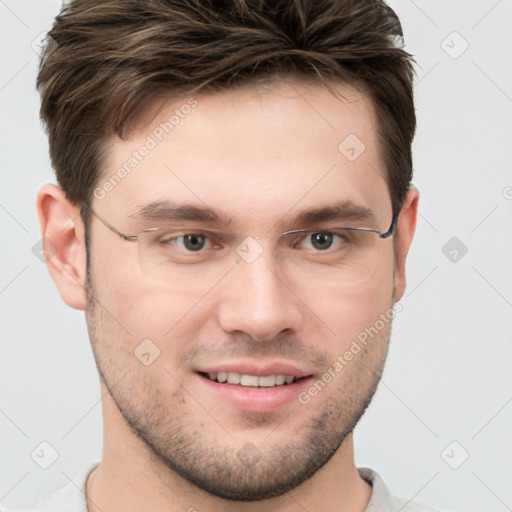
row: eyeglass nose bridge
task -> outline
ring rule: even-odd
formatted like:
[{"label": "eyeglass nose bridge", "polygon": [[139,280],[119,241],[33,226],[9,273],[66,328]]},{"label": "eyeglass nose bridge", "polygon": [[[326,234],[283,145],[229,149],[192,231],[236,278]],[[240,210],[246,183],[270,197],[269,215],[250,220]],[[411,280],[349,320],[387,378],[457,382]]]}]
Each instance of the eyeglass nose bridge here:
[{"label": "eyeglass nose bridge", "polygon": [[[261,235],[256,237],[252,235],[247,237],[237,245],[236,250],[237,255],[244,261],[250,264],[257,260],[263,253],[265,249],[257,240],[260,239],[266,239],[272,242],[273,251],[275,251],[278,245],[277,243],[281,237],[275,238]],[[278,261],[284,258],[283,257],[280,251],[278,254]]]},{"label": "eyeglass nose bridge", "polygon": [[281,237],[275,238],[275,237],[273,238],[269,236],[262,236],[264,235],[257,236],[251,235],[245,238],[263,239],[265,239],[269,240],[273,242],[277,242],[280,238]]}]

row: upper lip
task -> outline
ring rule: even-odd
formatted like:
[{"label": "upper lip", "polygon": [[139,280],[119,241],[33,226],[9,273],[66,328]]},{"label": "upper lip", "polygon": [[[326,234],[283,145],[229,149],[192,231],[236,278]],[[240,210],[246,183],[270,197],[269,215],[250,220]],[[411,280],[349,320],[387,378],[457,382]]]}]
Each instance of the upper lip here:
[{"label": "upper lip", "polygon": [[211,373],[218,373],[222,372],[229,373],[237,373],[258,376],[279,375],[292,376],[299,378],[310,376],[312,373],[305,372],[290,364],[276,361],[274,362],[263,364],[259,364],[252,362],[226,363],[221,363],[202,368],[197,370],[198,372]]}]

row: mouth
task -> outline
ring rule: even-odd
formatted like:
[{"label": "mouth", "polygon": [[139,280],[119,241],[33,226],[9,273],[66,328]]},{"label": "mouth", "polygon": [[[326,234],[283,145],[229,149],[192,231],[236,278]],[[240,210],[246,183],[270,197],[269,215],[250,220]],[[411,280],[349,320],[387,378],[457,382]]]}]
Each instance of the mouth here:
[{"label": "mouth", "polygon": [[198,378],[199,393],[210,403],[222,402],[236,410],[255,413],[269,413],[280,410],[285,407],[291,407],[295,402],[300,403],[298,399],[301,392],[313,383],[313,374],[305,374],[294,368],[287,365],[277,365],[273,368],[269,367],[265,369],[255,367],[251,365],[245,365],[245,368],[211,368],[195,372]]},{"label": "mouth", "polygon": [[285,386],[291,384],[307,377],[299,377],[292,375],[276,374],[264,375],[262,376],[246,374],[235,372],[198,372],[201,376],[206,377],[212,381],[219,383],[224,383],[246,387],[270,387]]}]

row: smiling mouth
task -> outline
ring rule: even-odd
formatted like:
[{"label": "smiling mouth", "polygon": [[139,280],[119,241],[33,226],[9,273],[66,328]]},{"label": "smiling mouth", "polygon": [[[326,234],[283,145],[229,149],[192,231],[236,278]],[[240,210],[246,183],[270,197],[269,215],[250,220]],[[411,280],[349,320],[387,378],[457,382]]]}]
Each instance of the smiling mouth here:
[{"label": "smiling mouth", "polygon": [[308,377],[297,378],[291,375],[281,375],[277,374],[262,376],[251,375],[234,372],[197,372],[201,375],[217,383],[224,383],[246,387],[275,387],[289,385]]}]

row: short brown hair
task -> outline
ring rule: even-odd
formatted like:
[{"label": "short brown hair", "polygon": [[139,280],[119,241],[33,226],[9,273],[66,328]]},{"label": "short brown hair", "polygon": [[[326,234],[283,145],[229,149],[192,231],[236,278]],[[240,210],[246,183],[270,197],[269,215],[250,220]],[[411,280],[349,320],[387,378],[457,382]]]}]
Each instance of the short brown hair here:
[{"label": "short brown hair", "polygon": [[[377,130],[394,214],[399,213],[412,177],[412,142],[416,126],[413,92],[414,60],[397,41],[403,41],[402,26],[394,11],[380,0],[72,0],[58,15],[49,34],[53,40],[42,54],[37,84],[42,100],[40,114],[48,134],[50,156],[59,183],[72,203],[90,205],[94,189],[101,177],[101,167],[105,157],[105,140],[114,134],[123,139],[144,103],[159,94],[186,91],[190,94],[210,90],[222,90],[257,78],[276,77],[296,74],[315,78],[329,87],[330,80],[361,86],[371,99],[378,119]],[[83,207],[80,212],[87,230],[88,212]]]}]

